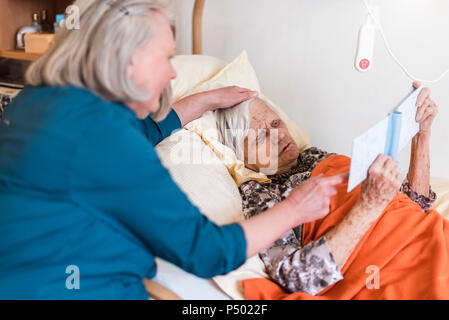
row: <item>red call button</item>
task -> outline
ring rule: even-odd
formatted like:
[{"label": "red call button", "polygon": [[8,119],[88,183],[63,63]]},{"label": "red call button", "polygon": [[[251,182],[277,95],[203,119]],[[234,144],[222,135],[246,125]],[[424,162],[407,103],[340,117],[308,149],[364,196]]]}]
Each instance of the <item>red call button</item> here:
[{"label": "red call button", "polygon": [[359,64],[360,68],[364,70],[368,68],[370,64],[370,61],[367,59],[362,59]]}]

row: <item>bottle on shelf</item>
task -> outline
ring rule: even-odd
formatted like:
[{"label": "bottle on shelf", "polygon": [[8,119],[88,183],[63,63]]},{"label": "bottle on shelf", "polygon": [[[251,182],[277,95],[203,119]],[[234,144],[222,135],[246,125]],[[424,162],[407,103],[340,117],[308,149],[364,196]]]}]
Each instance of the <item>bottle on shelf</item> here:
[{"label": "bottle on shelf", "polygon": [[41,21],[42,32],[47,33],[53,33],[53,28],[52,24],[48,21],[48,14],[47,10],[43,10],[42,12]]},{"label": "bottle on shelf", "polygon": [[40,23],[39,22],[39,14],[37,13],[33,13],[32,18],[33,22],[31,26],[26,26],[21,28],[17,34],[17,49],[24,50],[25,48],[24,38],[25,34],[30,33],[38,32],[42,32],[42,27]]},{"label": "bottle on shelf", "polygon": [[57,14],[56,17],[56,22],[54,24],[54,31],[55,33],[59,30],[61,26],[61,22],[65,19],[65,15],[63,14]]}]

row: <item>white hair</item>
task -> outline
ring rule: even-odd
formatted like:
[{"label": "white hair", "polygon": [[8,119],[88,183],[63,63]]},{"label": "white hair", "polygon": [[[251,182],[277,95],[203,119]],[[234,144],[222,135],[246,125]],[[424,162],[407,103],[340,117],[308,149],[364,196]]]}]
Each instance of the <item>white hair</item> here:
[{"label": "white hair", "polygon": [[[151,98],[153,92],[145,91],[135,86],[128,72],[128,66],[135,51],[140,47],[147,44],[155,34],[155,23],[152,17],[152,11],[158,11],[165,15],[174,30],[174,14],[169,3],[153,0],[78,0],[73,4],[79,8],[79,14],[80,30],[70,30],[64,27],[60,28],[50,49],[39,59],[32,64],[27,71],[26,76],[27,83],[33,86],[47,85],[52,86],[60,86],[69,85],[89,89],[98,96],[108,101],[120,102],[129,101],[145,101]],[[170,88],[166,88],[161,96],[161,109],[152,116],[156,120],[161,120],[169,113],[171,106],[171,95]]]},{"label": "white hair", "polygon": [[244,140],[248,133],[250,126],[249,108],[250,104],[253,99],[249,99],[231,108],[216,110],[217,127],[219,131],[222,143],[230,148],[235,152],[237,159],[242,160],[244,159]]},{"label": "white hair", "polygon": [[257,100],[261,101],[277,114],[277,112],[270,103],[261,98],[257,97],[245,101],[231,108],[223,109],[219,109],[215,111],[217,126],[221,138],[221,142],[234,151],[238,160],[244,161],[244,140],[248,135],[250,127],[250,117],[249,108],[252,102]]}]

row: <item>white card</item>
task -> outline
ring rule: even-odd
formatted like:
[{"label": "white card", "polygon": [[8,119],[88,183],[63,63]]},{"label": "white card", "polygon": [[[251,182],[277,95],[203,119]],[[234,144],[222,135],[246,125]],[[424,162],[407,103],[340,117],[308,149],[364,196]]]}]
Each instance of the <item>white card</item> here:
[{"label": "white card", "polygon": [[[350,173],[348,184],[348,192],[349,192],[368,177],[368,170],[379,154],[384,153],[388,130],[389,120],[388,116],[364,133],[353,140],[352,155]],[[398,150],[399,153],[419,131],[419,123],[415,121],[417,111],[416,102],[418,95],[422,91],[422,87],[410,91],[394,110],[402,113],[402,119]]]},{"label": "white card", "polygon": [[365,179],[366,179],[370,165],[372,164],[379,154],[384,153],[386,140],[389,121],[388,116],[353,141],[351,164],[348,186],[348,192],[349,192]]}]

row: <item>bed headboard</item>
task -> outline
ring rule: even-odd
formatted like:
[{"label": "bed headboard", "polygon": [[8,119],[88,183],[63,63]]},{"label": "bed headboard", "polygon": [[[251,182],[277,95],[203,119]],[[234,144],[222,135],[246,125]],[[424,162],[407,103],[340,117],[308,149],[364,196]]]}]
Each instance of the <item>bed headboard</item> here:
[{"label": "bed headboard", "polygon": [[205,3],[205,0],[195,0],[193,11],[192,20],[192,54],[202,54],[202,19],[203,11]]}]

